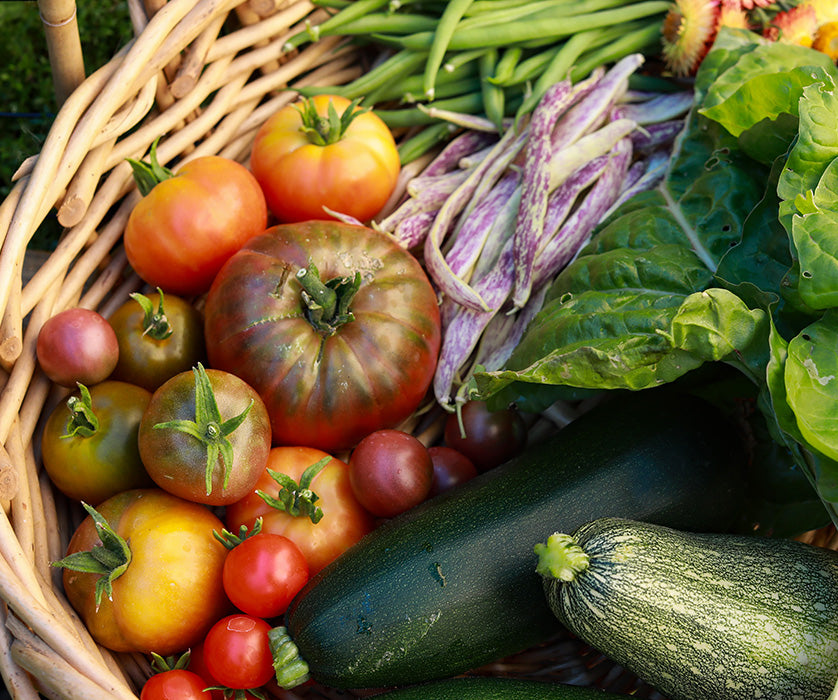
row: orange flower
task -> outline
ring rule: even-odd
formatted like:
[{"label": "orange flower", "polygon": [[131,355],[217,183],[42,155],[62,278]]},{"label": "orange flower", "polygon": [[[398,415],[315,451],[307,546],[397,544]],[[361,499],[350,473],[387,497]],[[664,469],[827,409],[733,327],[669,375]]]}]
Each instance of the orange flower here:
[{"label": "orange flower", "polygon": [[764,36],[770,40],[811,47],[818,28],[818,21],[814,7],[808,3],[777,13],[763,32]]},{"label": "orange flower", "polygon": [[719,14],[719,0],[676,0],[664,19],[662,31],[663,57],[668,68],[675,76],[686,76],[694,73],[712,44],[716,33],[716,24]]},{"label": "orange flower", "polygon": [[834,61],[838,61],[838,21],[824,23],[819,27],[816,35],[813,41],[812,48],[824,53]]},{"label": "orange flower", "polygon": [[738,29],[752,29],[747,11],[743,8],[738,0],[722,0],[717,22],[717,29],[723,26]]}]

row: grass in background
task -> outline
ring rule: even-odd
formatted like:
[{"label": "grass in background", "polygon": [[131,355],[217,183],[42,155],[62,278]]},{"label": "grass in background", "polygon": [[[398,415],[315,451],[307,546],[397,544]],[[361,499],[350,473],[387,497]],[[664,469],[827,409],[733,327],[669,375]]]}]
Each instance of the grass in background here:
[{"label": "grass in background", "polygon": [[[0,111],[0,201],[6,198],[11,188],[11,177],[26,158],[39,152],[57,111],[47,47],[37,5],[33,0],[0,0]],[[133,35],[126,4],[121,0],[78,0],[78,22],[86,71],[88,75],[109,60]],[[35,248],[52,249],[62,231],[51,214],[36,233],[30,245]]]}]

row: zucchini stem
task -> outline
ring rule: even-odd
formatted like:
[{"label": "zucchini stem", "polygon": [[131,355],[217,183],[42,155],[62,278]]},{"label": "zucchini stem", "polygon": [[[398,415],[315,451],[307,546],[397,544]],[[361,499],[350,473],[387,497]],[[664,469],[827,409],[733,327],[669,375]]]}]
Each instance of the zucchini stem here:
[{"label": "zucchini stem", "polygon": [[564,533],[555,533],[548,538],[546,543],[536,543],[534,550],[539,559],[536,568],[537,573],[548,579],[552,578],[564,582],[569,582],[574,580],[589,567],[589,557],[572,536]]}]

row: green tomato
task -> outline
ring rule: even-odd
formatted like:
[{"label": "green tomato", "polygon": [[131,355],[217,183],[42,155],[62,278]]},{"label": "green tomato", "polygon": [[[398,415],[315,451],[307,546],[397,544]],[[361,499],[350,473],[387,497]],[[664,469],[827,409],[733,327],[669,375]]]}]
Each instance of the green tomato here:
[{"label": "green tomato", "polygon": [[44,468],[56,487],[69,497],[95,505],[121,491],[154,485],[141,462],[137,441],[140,422],[152,396],[146,389],[122,381],[108,380],[88,389],[83,385],[63,403],[58,405],[49,416],[45,425],[41,443]]}]

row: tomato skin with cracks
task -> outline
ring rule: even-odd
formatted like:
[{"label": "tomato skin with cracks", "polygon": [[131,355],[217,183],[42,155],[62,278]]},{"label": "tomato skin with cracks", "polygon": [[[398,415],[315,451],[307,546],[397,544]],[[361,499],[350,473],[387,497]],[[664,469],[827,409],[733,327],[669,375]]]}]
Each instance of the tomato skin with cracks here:
[{"label": "tomato skin with cracks", "polygon": [[332,457],[311,481],[310,488],[318,497],[316,504],[322,511],[322,518],[316,524],[304,514],[295,516],[271,506],[255,492],[260,491],[277,498],[280,488],[269,472],[285,474],[298,483],[307,468],[331,456],[320,450],[303,446],[278,446],[271,450],[266,468],[251,492],[241,500],[225,508],[225,522],[228,530],[235,532],[242,526],[252,528],[257,518],[262,518],[262,532],[283,535],[295,543],[302,550],[312,576],[375,528],[374,518],[359,503],[352,492],[347,463]]},{"label": "tomato skin with cracks", "polygon": [[284,107],[266,121],[257,134],[252,148],[251,167],[265,194],[269,207],[279,221],[287,223],[312,219],[331,219],[324,207],[364,222],[368,221],[379,212],[395,188],[400,170],[400,161],[394,138],[388,127],[375,113],[369,111],[356,115],[343,134],[333,143],[318,144],[312,141],[303,126],[304,118],[300,110],[309,103],[320,117],[328,116],[330,101],[339,115],[350,106],[350,100],[339,96],[319,95]]},{"label": "tomato skin with cracks", "polygon": [[203,156],[188,162],[178,169],[173,176],[158,183],[136,205],[129,216],[124,235],[125,250],[129,263],[144,281],[167,292],[183,295],[201,294],[208,289],[214,276],[223,263],[251,237],[264,231],[267,225],[267,206],[260,186],[250,171],[238,162],[218,156]]},{"label": "tomato skin with cracks", "polygon": [[[386,235],[368,228],[339,222],[312,221],[278,226],[252,240],[223,266],[210,289],[205,306],[205,334],[210,365],[237,374],[260,393],[271,417],[274,444],[311,446],[331,453],[351,447],[372,430],[397,426],[415,410],[426,395],[435,370],[441,336],[439,310],[434,289],[417,260]],[[352,318],[330,331],[318,330],[309,320],[300,276],[314,265],[322,282],[358,276],[359,286],[347,307]]]},{"label": "tomato skin with cracks", "polygon": [[[201,641],[212,624],[229,611],[229,603],[222,587],[222,569],[227,550],[212,533],[223,528],[221,521],[205,506],[180,499],[159,489],[138,489],[120,493],[99,505],[96,509],[117,534],[129,542],[132,558],[123,574],[114,580],[112,599],[103,596],[97,611],[94,593],[98,575],[65,569],[62,573],[64,588],[70,602],[96,640],[112,651],[155,652],[162,655],[178,653]],[[75,531],[68,545],[68,553],[86,551],[100,543],[92,518],[88,515]]]}]

